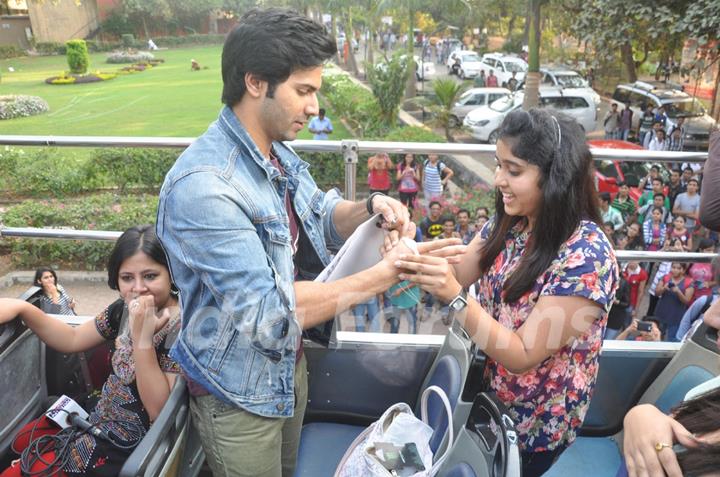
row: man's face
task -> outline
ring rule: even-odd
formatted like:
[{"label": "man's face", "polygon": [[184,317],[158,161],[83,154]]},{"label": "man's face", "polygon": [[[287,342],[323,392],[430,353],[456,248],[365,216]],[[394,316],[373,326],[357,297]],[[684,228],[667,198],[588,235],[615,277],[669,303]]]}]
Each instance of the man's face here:
[{"label": "man's face", "polygon": [[693,173],[691,169],[685,169],[682,174],[683,179],[687,182],[691,178]]},{"label": "man's face", "polygon": [[457,219],[459,224],[461,227],[465,227],[469,222],[469,216],[466,212],[462,212],[457,215]]},{"label": "man's face", "polygon": [[652,184],[653,186],[653,193],[662,193],[663,191],[663,185],[662,181],[657,180],[653,180]]},{"label": "man's face", "polygon": [[454,222],[450,221],[445,221],[443,224],[443,232],[446,237],[450,237],[454,231],[455,227],[455,226]]},{"label": "man's face", "polygon": [[440,217],[441,213],[441,209],[440,205],[436,204],[433,204],[430,208],[430,217],[434,220],[435,220]]},{"label": "man's face", "polygon": [[318,102],[316,93],[320,88],[322,81],[322,66],[312,68],[297,70],[290,75],[286,81],[277,85],[273,97],[267,97],[267,89],[260,105],[259,118],[260,127],[271,141],[284,141],[296,139],[298,132],[302,130],[307,122],[309,117],[318,114]]},{"label": "man's face", "polygon": [[687,191],[692,194],[697,192],[698,188],[697,182],[693,180],[691,180],[687,185]]},{"label": "man's face", "polygon": [[629,188],[627,185],[623,185],[619,187],[619,194],[623,197],[627,197],[629,193]]},{"label": "man's face", "polygon": [[664,198],[659,196],[655,196],[653,199],[653,206],[656,207],[662,207],[664,203]]},{"label": "man's face", "polygon": [[680,175],[677,171],[673,171],[671,174],[670,179],[671,183],[676,184],[678,183],[680,179]]}]

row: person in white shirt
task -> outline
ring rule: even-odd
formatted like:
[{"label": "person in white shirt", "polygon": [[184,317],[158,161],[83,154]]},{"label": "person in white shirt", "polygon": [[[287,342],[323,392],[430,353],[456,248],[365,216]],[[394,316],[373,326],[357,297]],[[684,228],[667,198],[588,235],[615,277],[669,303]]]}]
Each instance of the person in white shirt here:
[{"label": "person in white shirt", "polygon": [[330,119],[325,116],[326,112],[324,108],[320,108],[318,112],[318,116],[313,118],[310,122],[308,126],[309,131],[314,134],[313,139],[318,140],[324,140],[328,139],[328,135],[333,132],[333,127]]},{"label": "person in white shirt", "polygon": [[655,137],[652,138],[649,144],[648,149],[651,151],[664,151],[668,150],[668,142],[666,138],[665,129],[658,129],[655,133]]}]

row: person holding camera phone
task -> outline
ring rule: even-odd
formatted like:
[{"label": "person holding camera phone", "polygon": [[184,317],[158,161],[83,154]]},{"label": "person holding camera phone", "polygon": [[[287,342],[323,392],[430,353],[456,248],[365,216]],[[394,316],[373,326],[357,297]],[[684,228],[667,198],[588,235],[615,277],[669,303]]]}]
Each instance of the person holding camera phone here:
[{"label": "person holding camera phone", "polygon": [[641,320],[633,319],[632,323],[627,328],[617,335],[616,340],[649,341],[661,341],[660,323],[654,316],[646,316]]},{"label": "person holding camera phone", "polygon": [[661,327],[666,341],[677,341],[676,336],[681,319],[691,301],[694,291],[694,285],[692,279],[686,276],[685,273],[687,267],[686,263],[672,262],[671,270],[658,284],[656,290],[656,295],[660,297],[655,312],[661,323]]}]

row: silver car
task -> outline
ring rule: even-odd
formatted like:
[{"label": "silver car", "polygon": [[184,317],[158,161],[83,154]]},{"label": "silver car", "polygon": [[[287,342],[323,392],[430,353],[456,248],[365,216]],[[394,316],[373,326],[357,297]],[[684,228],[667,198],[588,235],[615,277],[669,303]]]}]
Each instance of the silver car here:
[{"label": "silver car", "polygon": [[496,87],[481,87],[479,88],[473,88],[463,93],[452,109],[452,115],[450,119],[450,124],[452,128],[461,125],[465,117],[470,111],[479,107],[488,105],[498,99],[508,95],[511,93],[509,89]]}]

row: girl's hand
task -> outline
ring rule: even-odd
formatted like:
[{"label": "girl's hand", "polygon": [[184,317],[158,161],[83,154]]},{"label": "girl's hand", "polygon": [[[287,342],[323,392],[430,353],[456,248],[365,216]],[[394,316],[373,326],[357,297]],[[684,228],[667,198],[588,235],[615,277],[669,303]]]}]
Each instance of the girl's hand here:
[{"label": "girl's hand", "polygon": [[672,477],[682,477],[682,472],[678,464],[676,456],[672,449],[672,445],[676,442],[688,447],[697,447],[697,441],[682,425],[653,406],[646,404],[635,407],[628,412],[624,420],[624,452],[629,476]]},{"label": "girl's hand", "polygon": [[402,280],[407,280],[415,284],[444,302],[449,302],[461,292],[462,288],[455,278],[452,267],[444,256],[435,256],[428,254],[433,251],[438,251],[436,255],[442,255],[441,249],[448,246],[455,247],[459,241],[458,239],[447,239],[443,240],[423,243],[423,247],[418,247],[423,255],[417,255],[401,254],[395,263],[396,267],[402,271],[398,277]]},{"label": "girl's hand", "polygon": [[131,337],[136,348],[143,349],[153,348],[153,336],[158,331],[168,322],[170,315],[168,308],[164,309],[160,316],[156,316],[156,310],[153,296],[149,295],[145,295],[134,299],[129,303],[130,325]]}]

